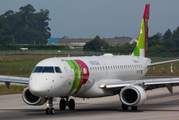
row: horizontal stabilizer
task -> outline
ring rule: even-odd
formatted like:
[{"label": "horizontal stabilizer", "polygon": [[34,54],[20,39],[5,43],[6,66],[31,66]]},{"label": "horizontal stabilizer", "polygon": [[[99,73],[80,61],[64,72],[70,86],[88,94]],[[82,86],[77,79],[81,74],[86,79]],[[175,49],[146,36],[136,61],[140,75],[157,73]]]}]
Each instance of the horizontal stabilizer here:
[{"label": "horizontal stabilizer", "polygon": [[177,62],[179,61],[179,59],[174,59],[176,60],[171,60],[159,62],[152,63],[147,66],[149,67],[158,65],[170,63]]}]

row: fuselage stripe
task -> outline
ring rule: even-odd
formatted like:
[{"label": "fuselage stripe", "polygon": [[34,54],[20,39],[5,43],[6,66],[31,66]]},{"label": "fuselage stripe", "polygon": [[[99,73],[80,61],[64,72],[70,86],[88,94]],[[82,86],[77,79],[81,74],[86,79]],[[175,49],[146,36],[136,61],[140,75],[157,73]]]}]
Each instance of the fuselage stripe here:
[{"label": "fuselage stripe", "polygon": [[[75,93],[73,94],[75,94],[81,89],[82,85],[86,83],[89,77],[89,71],[87,66],[83,61],[79,60],[65,60],[69,65],[74,72],[74,78],[72,86],[69,92],[67,93],[69,94],[75,89],[76,89]],[[84,74],[83,68],[84,68],[86,69],[86,73]]]},{"label": "fuselage stripe", "polygon": [[[75,60],[80,67],[81,71],[81,77],[82,75],[81,80],[81,81],[79,86],[75,93],[75,94],[81,89],[82,85],[84,85],[87,81],[89,77],[89,72],[88,67],[83,61],[79,60]],[[85,72],[84,70],[85,68]]]},{"label": "fuselage stripe", "polygon": [[81,77],[81,71],[79,65],[73,60],[66,60],[66,61],[70,66],[72,70],[73,68],[74,74],[74,78],[72,86],[69,92],[67,93],[70,94],[74,89],[78,89],[79,85],[80,85]]},{"label": "fuselage stripe", "polygon": [[[74,70],[74,74],[75,76],[75,72],[73,62],[72,64],[71,60],[66,60],[66,62],[70,65],[71,69],[72,69]],[[75,84],[75,77],[71,88],[71,90],[67,93],[69,94],[73,91]]]},{"label": "fuselage stripe", "polygon": [[75,68],[76,75],[75,73],[75,78],[76,80],[74,89],[77,89],[79,86],[81,78],[81,71],[79,66],[76,62],[72,60],[72,62],[74,65],[76,69]]}]

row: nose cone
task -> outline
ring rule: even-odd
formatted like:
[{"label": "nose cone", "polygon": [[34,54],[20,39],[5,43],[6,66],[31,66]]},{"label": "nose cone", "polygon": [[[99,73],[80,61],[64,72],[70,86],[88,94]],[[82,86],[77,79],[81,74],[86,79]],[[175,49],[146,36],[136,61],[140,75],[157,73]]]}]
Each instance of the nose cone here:
[{"label": "nose cone", "polygon": [[32,94],[36,96],[43,96],[42,93],[44,93],[44,89],[42,87],[34,85],[29,85],[29,89]]},{"label": "nose cone", "polygon": [[[29,83],[29,89],[31,93],[37,96],[39,96],[43,97],[48,90],[47,91],[47,87],[45,87],[45,83],[37,78],[39,78],[39,74],[38,77],[35,75],[31,75]],[[42,78],[41,76],[40,78]]]}]

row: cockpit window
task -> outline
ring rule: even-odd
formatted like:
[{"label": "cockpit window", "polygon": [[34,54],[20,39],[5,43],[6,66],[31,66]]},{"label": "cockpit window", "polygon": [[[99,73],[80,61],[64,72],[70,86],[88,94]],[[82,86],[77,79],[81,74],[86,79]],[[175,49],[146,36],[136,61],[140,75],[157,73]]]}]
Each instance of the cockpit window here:
[{"label": "cockpit window", "polygon": [[33,71],[33,73],[37,73],[41,72],[46,73],[54,73],[54,68],[52,66],[48,66],[42,67],[43,66],[39,66],[35,67],[35,69]]},{"label": "cockpit window", "polygon": [[62,73],[61,69],[59,67],[55,67],[56,74],[57,73]]},{"label": "cockpit window", "polygon": [[35,70],[34,68],[33,73],[42,72],[43,67],[35,67]]},{"label": "cockpit window", "polygon": [[42,71],[44,73],[54,73],[54,68],[52,67],[44,67]]}]

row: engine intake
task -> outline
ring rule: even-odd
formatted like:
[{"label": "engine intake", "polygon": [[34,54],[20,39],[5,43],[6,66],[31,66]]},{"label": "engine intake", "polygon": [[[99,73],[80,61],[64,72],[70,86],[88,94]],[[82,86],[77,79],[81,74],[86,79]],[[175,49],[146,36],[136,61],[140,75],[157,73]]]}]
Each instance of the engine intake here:
[{"label": "engine intake", "polygon": [[121,90],[120,95],[120,99],[122,103],[128,106],[138,106],[142,104],[146,101],[147,96],[145,91],[142,87],[138,86],[129,86],[125,87]]},{"label": "engine intake", "polygon": [[29,105],[42,105],[46,103],[47,99],[40,97],[38,97],[34,95],[30,92],[28,87],[26,87],[23,92],[22,94],[22,98],[25,103]]}]

